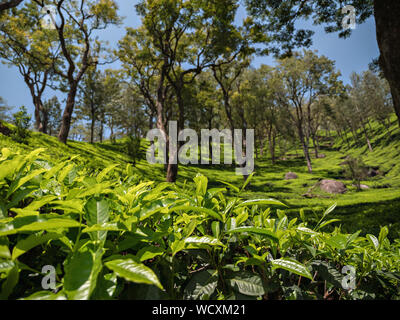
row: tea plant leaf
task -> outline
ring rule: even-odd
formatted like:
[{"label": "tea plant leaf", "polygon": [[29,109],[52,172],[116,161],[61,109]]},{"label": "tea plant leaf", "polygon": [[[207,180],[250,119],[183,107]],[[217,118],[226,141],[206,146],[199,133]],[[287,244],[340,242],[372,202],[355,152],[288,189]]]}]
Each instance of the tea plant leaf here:
[{"label": "tea plant leaf", "polygon": [[67,298],[63,292],[61,291],[56,294],[48,291],[39,291],[25,298],[18,299],[21,300],[67,300]]},{"label": "tea plant leaf", "polygon": [[231,286],[235,289],[240,293],[249,296],[262,296],[266,293],[263,286],[261,276],[247,272],[240,272],[235,274],[235,278],[231,279],[230,282]]},{"label": "tea plant leaf", "polygon": [[165,250],[159,247],[151,246],[147,246],[139,250],[139,251],[136,255],[136,256],[141,262],[152,259],[165,253]]},{"label": "tea plant leaf", "polygon": [[[85,207],[87,215],[86,216],[87,223],[89,227],[96,225],[101,225],[107,223],[109,219],[109,205],[107,200],[103,199],[99,201],[93,198],[92,198],[86,203]],[[101,241],[106,239],[107,235],[107,231],[98,231],[94,232],[91,232],[92,241],[93,240]]]},{"label": "tea plant leaf", "polygon": [[201,207],[187,206],[176,206],[178,207],[173,207],[169,209],[169,212],[173,212],[182,211],[188,212],[192,211],[197,212],[204,213],[222,222],[224,222],[222,216],[218,213],[210,209],[205,208]]},{"label": "tea plant leaf", "polygon": [[101,270],[102,266],[101,258],[104,253],[104,250],[100,249],[94,252],[86,247],[82,250],[76,252],[65,261],[64,290],[68,297],[68,299],[77,300],[88,300],[96,286],[98,276]]},{"label": "tea plant leaf", "polygon": [[256,234],[261,236],[266,237],[272,240],[273,241],[278,243],[279,241],[278,237],[272,232],[268,230],[260,228],[254,227],[238,227],[240,228],[235,228],[227,231],[227,233],[245,233]]},{"label": "tea plant leaf", "polygon": [[204,196],[206,194],[208,182],[208,178],[202,175],[198,175],[192,180],[194,180],[196,187],[196,195]]},{"label": "tea plant leaf", "polygon": [[252,200],[248,200],[240,203],[237,207],[249,206],[256,205],[275,205],[288,207],[286,205],[279,201],[274,199],[254,199]]},{"label": "tea plant leaf", "polygon": [[201,245],[220,246],[224,246],[224,244],[217,239],[210,236],[196,237],[198,236],[191,236],[193,237],[189,237],[184,240],[184,243],[188,245],[197,245],[201,246]]},{"label": "tea plant leaf", "polygon": [[302,276],[311,280],[312,280],[312,276],[307,267],[302,264],[299,262],[293,259],[285,258],[279,258],[281,259],[276,259],[271,261],[271,263],[274,269],[278,269],[279,268],[284,269],[295,274]]},{"label": "tea plant leaf", "polygon": [[366,238],[370,241],[373,246],[374,246],[375,250],[378,250],[379,248],[380,243],[378,239],[373,235],[369,234],[367,234]]},{"label": "tea plant leaf", "polygon": [[6,196],[6,199],[23,185],[34,178],[42,173],[48,171],[45,169],[37,169],[39,170],[35,170],[29,174],[14,181],[11,185]]},{"label": "tea plant leaf", "polygon": [[217,270],[205,270],[200,272],[196,272],[187,285],[184,290],[184,300],[194,300],[208,298],[214,293],[217,287],[218,283]]},{"label": "tea plant leaf", "polygon": [[29,236],[25,239],[18,241],[18,242],[14,248],[12,254],[12,259],[14,260],[16,259],[27,252],[31,249],[41,244],[48,242],[49,240],[53,240],[61,238],[63,236],[62,234],[54,233],[48,233],[41,235],[37,234],[33,234]]},{"label": "tea plant leaf", "polygon": [[9,271],[13,269],[16,265],[14,261],[10,260],[6,260],[4,261],[0,261],[0,273],[9,273]]},{"label": "tea plant leaf", "polygon": [[18,282],[19,278],[19,270],[17,265],[15,265],[8,273],[7,277],[3,283],[1,289],[0,296],[0,300],[7,300],[10,295],[13,291]]},{"label": "tea plant leaf", "polygon": [[0,236],[10,235],[21,232],[38,231],[47,231],[52,229],[67,228],[79,227],[82,225],[75,220],[68,218],[57,218],[53,216],[49,217],[48,215],[33,215],[31,216],[17,217],[10,221],[4,224],[0,224]]},{"label": "tea plant leaf", "polygon": [[147,284],[154,285],[163,290],[163,286],[162,286],[154,272],[143,264],[135,261],[132,259],[117,259],[115,260],[109,261],[105,263],[106,267],[115,272],[118,276],[135,283],[142,283]]}]

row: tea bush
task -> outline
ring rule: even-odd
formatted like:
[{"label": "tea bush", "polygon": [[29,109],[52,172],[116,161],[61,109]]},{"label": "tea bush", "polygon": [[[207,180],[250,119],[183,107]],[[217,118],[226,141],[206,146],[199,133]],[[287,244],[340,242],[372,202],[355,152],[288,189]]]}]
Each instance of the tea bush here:
[{"label": "tea bush", "polygon": [[[208,188],[208,179],[201,175],[195,176],[193,190],[185,186],[180,188],[173,184],[142,181],[132,174],[132,167],[129,163],[121,174],[114,165],[95,173],[89,172],[74,159],[52,164],[39,156],[44,149],[38,149],[28,154],[17,154],[4,147],[0,161],[0,299],[278,299],[398,299],[400,295],[400,240],[391,241],[387,238],[388,228],[384,226],[377,235],[344,234],[338,227],[332,232],[323,232],[327,226],[336,223],[338,219],[329,219],[329,214],[336,208],[333,204],[312,226],[302,210],[299,219],[290,217],[285,211],[285,204],[273,199],[242,200],[241,195],[252,175],[241,188],[228,183],[218,188]],[[345,266],[352,266],[356,273],[350,291],[346,285],[346,278],[342,271]],[[53,268],[55,272],[55,287],[45,291],[51,275],[47,272]],[[226,197],[227,186],[233,196]]]}]

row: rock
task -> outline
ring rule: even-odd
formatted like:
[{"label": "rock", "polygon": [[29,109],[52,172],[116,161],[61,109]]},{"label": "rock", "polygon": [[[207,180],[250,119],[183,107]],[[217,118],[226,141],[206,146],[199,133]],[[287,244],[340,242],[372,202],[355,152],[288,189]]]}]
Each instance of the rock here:
[{"label": "rock", "polygon": [[324,154],[320,154],[319,153],[318,158],[326,158],[326,155]]},{"label": "rock", "polygon": [[342,194],[348,191],[346,187],[342,182],[334,180],[321,180],[319,184],[321,190],[328,193],[335,194]]},{"label": "rock", "polygon": [[297,174],[292,172],[288,172],[285,176],[285,180],[289,180],[298,179],[298,178]]}]

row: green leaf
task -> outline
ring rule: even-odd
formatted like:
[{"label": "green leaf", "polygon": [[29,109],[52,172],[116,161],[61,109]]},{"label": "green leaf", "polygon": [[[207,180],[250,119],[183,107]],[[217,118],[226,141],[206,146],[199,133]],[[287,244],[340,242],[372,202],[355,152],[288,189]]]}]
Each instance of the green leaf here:
[{"label": "green leaf", "polygon": [[240,293],[249,296],[262,296],[266,293],[263,286],[261,276],[247,272],[240,272],[235,274],[235,278],[230,280],[230,285]]},{"label": "green leaf", "polygon": [[373,235],[371,234],[367,234],[367,238],[371,243],[374,247],[376,251],[379,249],[379,245],[380,243],[378,239]]},{"label": "green leaf", "polygon": [[112,299],[117,290],[118,284],[118,279],[117,275],[113,272],[112,273],[104,274],[105,275],[100,274],[98,279],[96,288],[92,295],[91,299],[95,300],[99,300]]},{"label": "green leaf", "polygon": [[4,224],[0,224],[0,236],[15,234],[21,232],[48,231],[52,229],[67,228],[79,227],[82,225],[80,223],[72,219],[66,218],[56,218],[60,215],[31,215],[33,216],[16,217],[11,221]]},{"label": "green leaf", "polygon": [[101,172],[98,174],[96,178],[99,183],[102,182],[102,181],[107,174],[111,171],[118,166],[120,165],[118,164],[115,164],[111,165],[106,168]]},{"label": "green leaf", "polygon": [[241,193],[247,186],[251,181],[255,173],[254,171],[253,173],[251,173],[248,177],[240,190]]},{"label": "green leaf", "polygon": [[23,185],[27,182],[31,180],[42,173],[48,171],[45,169],[38,169],[23,177],[13,182],[10,187],[7,194],[6,198],[7,198],[13,193],[17,190]]},{"label": "green leaf", "polygon": [[347,244],[347,237],[344,235],[339,234],[326,239],[325,243],[326,242],[329,245],[334,248],[341,249],[345,249]]},{"label": "green leaf", "polygon": [[334,265],[324,261],[318,260],[316,260],[311,263],[313,270],[314,271],[318,272],[318,277],[322,278],[321,279],[326,281],[331,284],[337,288],[342,288],[342,283],[343,275],[337,270],[336,269]]},{"label": "green leaf", "polygon": [[[87,223],[89,227],[96,225],[101,225],[107,223],[109,219],[109,205],[106,199],[102,199],[100,202],[93,198],[91,198],[86,204],[85,208],[87,213],[86,217]],[[97,241],[102,241],[106,240],[107,235],[107,231],[98,231],[96,232],[92,232],[90,233],[92,240]]]},{"label": "green leaf", "polygon": [[217,271],[213,270],[205,270],[200,272],[196,272],[191,278],[184,290],[184,300],[195,300],[207,298],[209,299],[211,295],[215,292],[218,282]]},{"label": "green leaf", "polygon": [[389,232],[389,230],[387,226],[385,226],[381,228],[379,235],[379,247],[381,247]]},{"label": "green leaf", "polygon": [[225,246],[216,238],[214,238],[210,236],[206,236],[200,237],[196,236],[193,236],[186,238],[184,241],[185,244],[191,246],[186,246],[186,248],[191,248],[204,245],[217,246]]},{"label": "green leaf", "polygon": [[12,259],[14,260],[18,258],[20,256],[24,254],[31,249],[41,244],[48,242],[49,240],[53,240],[61,238],[63,236],[62,234],[54,233],[48,233],[41,235],[37,234],[33,234],[29,236],[25,239],[18,241],[18,242],[14,248],[12,254]]},{"label": "green leaf", "polygon": [[178,207],[173,207],[169,209],[169,212],[183,211],[188,212],[192,211],[197,212],[204,213],[222,222],[224,222],[222,216],[218,213],[210,209],[200,207],[188,206],[176,206]]},{"label": "green leaf", "polygon": [[7,259],[11,259],[11,256],[10,251],[8,245],[9,243],[7,238],[0,238],[0,258]]},{"label": "green leaf", "polygon": [[194,180],[196,187],[196,195],[203,196],[206,194],[207,190],[208,180],[205,176],[199,174],[192,180]]},{"label": "green leaf", "polygon": [[134,259],[116,259],[105,263],[106,267],[115,272],[118,276],[135,283],[142,283],[147,284],[154,285],[163,290],[163,286],[162,286],[154,272],[149,268],[143,264],[133,260]]},{"label": "green leaf", "polygon": [[96,286],[98,276],[102,268],[102,256],[104,252],[103,248],[94,252],[87,247],[85,247],[68,258],[65,263],[64,290],[70,300],[88,300]]},{"label": "green leaf", "polygon": [[212,231],[215,238],[219,238],[220,234],[220,222],[218,221],[213,221],[211,227],[212,227]]},{"label": "green leaf", "polygon": [[274,199],[254,199],[252,200],[248,200],[241,203],[236,207],[239,207],[256,205],[275,205],[288,207],[286,205],[279,201]]},{"label": "green leaf", "polygon": [[4,261],[0,261],[0,273],[7,273],[14,268],[16,264],[11,260],[6,260]]},{"label": "green leaf", "polygon": [[252,227],[238,227],[240,228],[235,228],[227,231],[227,233],[247,233],[256,234],[261,236],[266,237],[275,242],[278,243],[279,241],[278,237],[272,232],[268,230],[262,228]]},{"label": "green leaf", "polygon": [[15,265],[8,273],[6,280],[3,282],[0,294],[0,300],[7,300],[17,284],[19,279],[19,270],[17,265]]},{"label": "green leaf", "polygon": [[157,256],[163,255],[165,252],[165,250],[159,247],[152,246],[148,246],[143,248],[136,254],[136,256],[141,262],[155,258]]},{"label": "green leaf", "polygon": [[226,185],[236,192],[236,193],[240,193],[240,189],[237,187],[227,182],[221,181],[222,180],[217,180],[217,181],[222,183]]},{"label": "green leaf", "polygon": [[51,292],[52,291],[39,291],[25,298],[19,299],[20,300],[67,300],[67,298],[63,292],[61,291],[56,294]]},{"label": "green leaf", "polygon": [[279,259],[271,260],[271,263],[274,269],[280,268],[309,279],[312,280],[312,276],[306,266],[297,261],[293,259],[285,258],[281,258]]},{"label": "green leaf", "polygon": [[317,231],[330,224],[333,224],[331,223],[342,221],[339,219],[331,219],[331,220],[324,222],[316,228],[316,232]]}]

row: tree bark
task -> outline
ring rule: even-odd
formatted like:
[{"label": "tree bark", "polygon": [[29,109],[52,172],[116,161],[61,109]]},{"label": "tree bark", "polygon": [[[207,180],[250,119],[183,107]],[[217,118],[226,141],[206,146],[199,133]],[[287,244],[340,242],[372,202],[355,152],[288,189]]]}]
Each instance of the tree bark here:
[{"label": "tree bark", "polygon": [[0,4],[0,12],[8,9],[13,8],[19,5],[23,0],[10,0],[6,1],[1,1]]},{"label": "tree bark", "polygon": [[374,0],[374,12],[376,27],[377,39],[381,55],[379,61],[385,75],[390,85],[394,107],[400,127],[400,21],[399,17],[400,9],[400,0]]},{"label": "tree bark", "polygon": [[58,134],[59,141],[65,144],[67,143],[68,136],[69,134],[72,116],[73,111],[75,103],[75,99],[77,91],[77,87],[75,86],[70,89],[70,90],[67,97],[66,106],[63,113],[59,135]]}]

